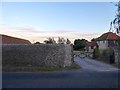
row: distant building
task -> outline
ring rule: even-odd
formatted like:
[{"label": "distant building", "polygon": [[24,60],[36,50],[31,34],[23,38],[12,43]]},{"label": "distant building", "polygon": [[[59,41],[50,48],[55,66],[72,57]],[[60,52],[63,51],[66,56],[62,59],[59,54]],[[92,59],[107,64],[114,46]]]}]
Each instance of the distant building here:
[{"label": "distant building", "polygon": [[118,40],[120,40],[120,36],[116,35],[117,34],[112,32],[108,32],[101,35],[101,36],[96,39],[96,41],[99,47],[99,49],[107,49],[109,47],[114,47],[118,46]]},{"label": "distant building", "polygon": [[89,52],[93,52],[94,49],[98,47],[98,44],[94,41],[90,41],[92,42],[86,42],[86,51]]},{"label": "distant building", "polygon": [[30,44],[32,43],[28,40],[23,39],[10,36],[6,35],[4,35],[0,34],[1,37],[2,35],[2,44]]}]

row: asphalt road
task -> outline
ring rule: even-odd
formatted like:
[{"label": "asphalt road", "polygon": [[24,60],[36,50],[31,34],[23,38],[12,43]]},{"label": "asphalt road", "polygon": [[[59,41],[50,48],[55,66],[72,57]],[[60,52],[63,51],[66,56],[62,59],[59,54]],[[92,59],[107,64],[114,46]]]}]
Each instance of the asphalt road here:
[{"label": "asphalt road", "polygon": [[[97,64],[99,65],[99,63],[100,62],[95,63],[94,62],[90,63],[89,60],[85,59],[82,63],[84,62],[84,65],[86,61],[86,68],[85,68],[83,64],[82,68],[83,66],[83,69],[72,70],[66,71],[46,72],[35,72],[37,73],[29,72],[17,72],[5,73],[1,74],[3,75],[2,79],[2,84],[3,88],[118,88],[119,80],[118,74],[118,70],[115,68],[111,66],[110,68],[109,65],[105,68],[106,64],[103,65],[105,70],[103,70],[102,66],[101,67],[102,70],[100,70],[100,68],[98,65],[99,69],[95,69],[93,68],[96,66],[97,68]],[[83,60],[84,59],[76,58],[75,57],[75,62],[79,64],[80,65],[81,60]],[[107,67],[109,67],[109,70],[106,70]],[[87,65],[88,61],[89,63],[89,65]],[[94,66],[94,64],[96,65]],[[101,65],[101,62],[100,64]],[[93,66],[90,66],[91,65]],[[88,69],[89,68],[91,69]]]}]

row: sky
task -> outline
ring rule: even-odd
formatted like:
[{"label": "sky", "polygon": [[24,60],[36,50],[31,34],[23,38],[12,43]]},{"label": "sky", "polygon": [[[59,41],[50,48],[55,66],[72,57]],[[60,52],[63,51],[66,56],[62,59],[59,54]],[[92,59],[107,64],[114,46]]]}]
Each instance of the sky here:
[{"label": "sky", "polygon": [[42,42],[48,38],[50,37],[54,37],[56,39],[59,37],[69,38],[73,43],[74,41],[74,40],[79,38],[80,39],[84,38],[88,40],[90,40],[99,36],[105,32],[108,32],[110,27],[110,22],[115,18],[117,7],[113,4],[109,2],[2,2],[1,12],[2,22],[0,22],[0,33],[16,37],[27,39],[31,41],[32,42],[38,42],[36,41]]}]

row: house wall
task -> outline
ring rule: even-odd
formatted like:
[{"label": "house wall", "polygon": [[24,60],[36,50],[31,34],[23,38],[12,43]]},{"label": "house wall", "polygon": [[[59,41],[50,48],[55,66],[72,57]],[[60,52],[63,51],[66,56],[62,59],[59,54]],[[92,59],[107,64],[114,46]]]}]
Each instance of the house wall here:
[{"label": "house wall", "polygon": [[2,48],[2,62],[3,68],[6,66],[16,67],[17,65],[17,67],[22,66],[34,66],[32,67],[41,66],[47,66],[51,67],[56,66],[64,67],[66,66],[70,66],[72,62],[72,52],[71,48],[72,49],[70,45],[50,45],[42,44],[40,45],[3,45]]},{"label": "house wall", "polygon": [[93,48],[92,50],[90,45],[89,47],[89,52],[93,52],[93,51],[96,47],[95,45]]},{"label": "house wall", "polygon": [[97,41],[97,43],[99,47],[99,49],[103,49],[101,50],[106,49],[108,48],[108,41]]}]

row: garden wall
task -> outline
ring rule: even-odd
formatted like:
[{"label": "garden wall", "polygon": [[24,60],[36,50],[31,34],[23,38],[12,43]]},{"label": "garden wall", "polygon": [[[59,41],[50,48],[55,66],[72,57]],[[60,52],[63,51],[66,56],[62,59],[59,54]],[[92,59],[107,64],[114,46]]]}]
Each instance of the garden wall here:
[{"label": "garden wall", "polygon": [[47,66],[51,67],[56,66],[62,67],[69,66],[72,64],[72,49],[70,45],[56,44],[57,45],[41,44],[39,45],[2,45],[2,64],[3,68],[5,66],[19,67],[17,66],[33,66],[33,67],[39,66],[43,67],[41,66]]},{"label": "garden wall", "polygon": [[120,51],[118,50],[120,49],[116,49],[114,50],[115,56],[115,63],[119,63],[118,60],[119,62],[118,58],[119,60],[119,55],[118,55]]},{"label": "garden wall", "polygon": [[120,68],[120,46],[118,49],[118,62]]}]

